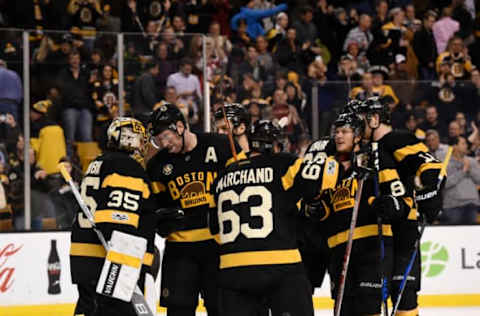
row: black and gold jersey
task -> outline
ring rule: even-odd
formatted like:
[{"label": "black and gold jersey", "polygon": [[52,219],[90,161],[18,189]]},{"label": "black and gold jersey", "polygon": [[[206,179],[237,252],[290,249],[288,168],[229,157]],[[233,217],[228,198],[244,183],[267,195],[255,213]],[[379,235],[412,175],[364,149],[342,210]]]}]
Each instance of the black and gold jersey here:
[{"label": "black and gold jersey", "polygon": [[[211,197],[210,193],[212,185],[219,172],[224,170],[225,166],[234,161],[227,137],[223,135],[198,133],[197,138],[197,145],[192,151],[180,154],[170,154],[165,150],[159,152],[148,162],[147,171],[152,181],[153,192],[158,198],[163,207],[177,207],[184,210],[186,218],[179,229],[168,236],[168,240],[174,242],[193,242],[209,240],[213,238],[208,228],[207,216]],[[237,144],[238,160],[246,157]]]},{"label": "black and gold jersey", "polygon": [[[326,223],[325,228],[329,248],[335,248],[339,246],[344,246],[348,239],[352,213],[355,203],[355,198],[358,188],[358,180],[354,173],[353,168],[345,170],[342,164],[335,160],[334,156],[329,156],[326,161],[324,170],[322,170],[322,185],[323,191],[320,197],[324,206],[325,212],[323,219]],[[376,197],[376,184],[373,177],[369,177],[364,183],[359,208],[356,227],[353,234],[353,240],[362,240],[362,242],[356,244],[355,248],[367,249],[371,246],[376,247],[376,238],[370,238],[378,236],[377,215],[371,206],[372,198]],[[406,210],[411,200],[406,194],[406,191],[395,168],[395,163],[392,157],[385,152],[380,151],[378,182],[379,195],[394,195]],[[382,231],[384,238],[389,238],[393,235],[392,230],[391,223],[385,222],[382,227]]]},{"label": "black and gold jersey", "polygon": [[397,171],[407,192],[407,195],[413,197],[415,188],[415,178],[418,177],[422,186],[427,187],[436,187],[438,184],[438,180],[442,165],[442,163],[429,153],[428,147],[411,133],[404,131],[392,131],[381,138],[378,142],[378,146],[385,152],[390,154],[394,159]]},{"label": "black and gold jersey", "polygon": [[[153,259],[153,243],[155,231],[155,205],[150,184],[145,171],[141,164],[124,152],[107,152],[91,162],[81,184],[80,189],[83,200],[93,214],[94,220],[97,227],[103,234],[107,242],[110,238],[113,230],[116,230],[148,239],[147,252],[144,258],[144,265],[151,266]],[[92,226],[80,209],[72,227],[70,256],[72,280],[75,283],[84,283],[98,280],[104,261],[106,252],[96,233],[92,230]]]},{"label": "black and gold jersey", "polygon": [[284,264],[295,264],[301,262],[301,258],[297,245],[297,222],[296,217],[299,213],[297,203],[301,198],[311,199],[318,194],[318,179],[320,167],[313,164],[303,164],[303,160],[287,153],[254,156],[236,163],[227,168],[217,179],[213,187],[214,203],[211,210],[211,217],[215,223],[211,225],[212,230],[218,229],[220,249],[220,269],[254,266],[262,266]]}]

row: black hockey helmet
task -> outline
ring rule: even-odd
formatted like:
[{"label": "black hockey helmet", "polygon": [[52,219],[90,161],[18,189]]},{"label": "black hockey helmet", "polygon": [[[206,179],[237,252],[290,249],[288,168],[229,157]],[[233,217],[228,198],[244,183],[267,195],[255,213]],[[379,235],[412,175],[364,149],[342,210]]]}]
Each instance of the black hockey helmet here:
[{"label": "black hockey helmet", "polygon": [[[244,123],[246,128],[248,128],[250,121],[250,116],[246,108],[242,105],[238,103],[230,103],[224,105],[225,113],[226,116],[230,121],[233,125],[234,128],[238,127],[242,123]],[[223,109],[221,106],[215,113],[215,120],[220,120],[224,118],[223,113]]]},{"label": "black hockey helmet", "polygon": [[181,121],[186,127],[186,121],[182,113],[176,105],[169,103],[165,103],[151,113],[149,120],[150,125],[149,131],[150,135],[154,136],[159,134],[168,129],[177,132],[176,122]]},{"label": "black hockey helmet", "polygon": [[282,135],[280,127],[271,121],[267,120],[259,120],[254,123],[250,128],[248,138],[251,151],[262,153],[273,153],[274,142],[279,140]]},{"label": "black hockey helmet", "polygon": [[388,106],[384,101],[388,100],[380,97],[369,97],[365,102],[366,111],[367,115],[370,114],[378,113],[380,117],[380,122],[386,124],[390,125],[391,121],[391,117],[390,112]]},{"label": "black hockey helmet", "polygon": [[359,115],[355,113],[347,112],[348,113],[343,113],[339,115],[334,123],[335,128],[342,127],[348,127],[352,128],[356,136],[357,135],[361,135],[363,132],[365,127],[365,123],[363,119]]},{"label": "black hockey helmet", "polygon": [[357,99],[352,99],[348,101],[341,113],[349,113],[347,112],[360,114],[362,113],[366,113],[367,109],[364,101]]}]

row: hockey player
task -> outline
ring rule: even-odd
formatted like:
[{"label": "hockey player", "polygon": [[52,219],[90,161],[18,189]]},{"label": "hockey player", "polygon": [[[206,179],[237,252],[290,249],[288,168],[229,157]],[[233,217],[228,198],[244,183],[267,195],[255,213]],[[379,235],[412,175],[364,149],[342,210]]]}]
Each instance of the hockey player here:
[{"label": "hockey player", "polygon": [[[391,188],[401,184],[398,174],[389,171],[393,164],[393,160],[383,159],[380,166],[382,171],[380,179],[380,195],[374,198],[374,182],[370,177],[365,181],[361,195],[357,220],[353,235],[353,246],[350,256],[350,262],[346,279],[343,301],[341,307],[341,315],[380,315],[381,305],[381,268],[378,263],[378,251],[371,251],[378,248],[377,216],[381,216],[384,220],[382,231],[385,242],[385,270],[388,277],[393,258],[391,222],[406,216],[408,208],[401,192],[394,192]],[[358,187],[358,178],[365,175],[366,170],[357,163],[359,155],[358,151],[364,125],[363,118],[353,113],[342,113],[335,122],[335,135],[336,155],[326,158],[321,178],[323,191],[313,207],[307,207],[307,214],[312,218],[325,221],[325,232],[327,236],[327,242],[331,252],[329,272],[333,283],[332,294],[338,305],[337,290],[340,286],[343,264],[351,219]]]},{"label": "hockey player", "polygon": [[310,285],[303,267],[296,236],[298,209],[296,203],[301,198],[312,199],[318,192],[318,179],[320,168],[316,163],[302,165],[302,160],[290,154],[280,152],[278,140],[281,130],[270,121],[261,120],[254,123],[249,132],[250,151],[248,159],[233,164],[218,176],[213,188],[215,205],[210,216],[217,221],[220,238],[220,267],[219,284],[221,288],[220,303],[222,315],[234,316],[255,315],[258,307],[266,301],[274,316],[288,315],[295,316],[313,316],[313,310]]},{"label": "hockey player", "polygon": [[[364,140],[378,142],[378,149],[387,153],[394,158],[395,164],[392,170],[399,174],[404,187],[394,189],[398,191],[406,190],[405,196],[410,197],[408,201],[410,209],[407,219],[394,224],[392,228],[394,233],[394,247],[395,257],[394,270],[390,292],[393,302],[398,296],[398,290],[408,263],[411,257],[418,234],[417,206],[419,211],[430,224],[434,221],[442,207],[441,187],[438,183],[439,176],[442,165],[437,159],[428,152],[428,148],[410,132],[392,130],[390,123],[390,117],[387,107],[383,105],[378,97],[374,97],[367,100],[361,108],[366,122]],[[420,289],[420,256],[418,255],[408,278],[397,315],[408,316],[414,316],[418,315],[417,293]],[[412,197],[416,196],[416,204]]]},{"label": "hockey player", "polygon": [[[183,115],[175,105],[164,104],[151,114],[149,131],[152,141],[162,148],[147,164],[147,171],[152,181],[154,194],[167,206],[183,208],[185,212],[185,220],[167,237],[162,266],[162,279],[160,304],[167,308],[167,316],[186,316],[195,315],[199,292],[202,296],[209,316],[218,315],[217,301],[216,275],[218,268],[218,246],[208,228],[208,213],[211,187],[218,173],[234,160],[227,137],[223,135],[193,133],[188,129]],[[237,159],[243,159],[245,155],[237,144]]]},{"label": "hockey player", "polygon": [[84,201],[94,216],[95,224],[111,246],[108,254],[105,250],[87,218],[79,211],[73,225],[71,239],[70,260],[72,281],[78,285],[79,297],[75,310],[75,315],[96,316],[122,315],[135,316],[136,314],[130,302],[137,280],[140,287],[151,286],[146,292],[152,294],[147,300],[155,311],[155,300],[153,279],[148,272],[153,260],[153,245],[156,218],[150,183],[141,162],[144,143],[146,139],[144,126],[137,119],[121,117],[114,120],[108,128],[108,151],[91,162],[81,184],[80,191]]},{"label": "hockey player", "polygon": [[224,117],[224,111],[230,127],[230,131],[235,140],[240,146],[242,148],[243,152],[248,153],[249,151],[247,132],[250,125],[250,119],[248,111],[241,104],[235,103],[226,104],[224,108],[220,107],[215,113],[215,124],[217,131],[217,133],[227,135],[229,132],[227,123]]}]

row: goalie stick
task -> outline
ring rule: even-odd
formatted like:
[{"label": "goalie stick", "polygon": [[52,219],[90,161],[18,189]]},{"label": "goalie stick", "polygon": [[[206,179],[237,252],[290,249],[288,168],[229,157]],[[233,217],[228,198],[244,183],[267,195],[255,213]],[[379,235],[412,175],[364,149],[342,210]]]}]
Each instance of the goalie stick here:
[{"label": "goalie stick", "polygon": [[[65,180],[69,185],[74,195],[76,200],[84,214],[92,226],[92,228],[95,232],[107,253],[110,248],[101,231],[96,227],[93,216],[92,214],[83,200],[78,190],[74,184],[71,177],[63,163],[59,163],[59,168],[62,175]],[[132,296],[131,303],[133,305],[135,312],[138,316],[154,316],[147,303],[138,285],[136,285],[135,290]]]},{"label": "goalie stick", "polygon": [[[426,225],[426,220],[425,216],[423,216],[419,234],[416,240],[414,245],[414,249],[408,265],[403,275],[402,280],[400,284],[399,291],[395,305],[392,311],[391,316],[395,316],[399,306],[406,284],[409,275],[415,261],[420,244],[420,241],[425,229]],[[437,186],[437,190],[439,190],[442,181],[444,176],[445,176],[447,167],[453,150],[452,146],[449,146],[448,150],[443,163],[438,179]]]}]

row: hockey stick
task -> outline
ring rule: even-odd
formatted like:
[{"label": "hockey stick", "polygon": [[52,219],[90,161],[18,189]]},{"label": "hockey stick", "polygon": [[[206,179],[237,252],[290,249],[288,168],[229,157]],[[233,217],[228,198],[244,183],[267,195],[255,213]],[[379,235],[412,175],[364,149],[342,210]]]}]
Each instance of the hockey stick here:
[{"label": "hockey stick", "polygon": [[[66,169],[64,164],[60,162],[59,168],[62,175],[65,180],[69,185],[81,209],[88,220],[103,246],[107,253],[110,248],[101,231],[96,227],[93,216],[89,209],[83,200],[78,190],[74,184],[72,180],[71,176]],[[138,285],[137,284],[131,300],[133,307],[137,316],[154,316],[147,303]]]},{"label": "hockey stick", "polygon": [[358,212],[361,198],[364,180],[362,177],[358,182],[358,186],[357,190],[355,194],[354,207],[352,213],[352,215],[346,248],[343,261],[342,270],[339,279],[339,285],[336,298],[335,305],[335,309],[334,316],[340,316],[342,302],[345,288],[345,284],[352,247],[353,241],[353,235],[357,220],[358,216]]},{"label": "hockey stick", "polygon": [[[406,284],[409,275],[415,261],[420,244],[421,238],[424,232],[426,225],[426,219],[423,215],[419,235],[416,240],[414,245],[414,249],[412,255],[405,271],[402,277],[402,280],[400,284],[399,291],[395,305],[390,316],[394,316],[398,309]],[[444,176],[445,176],[446,170],[453,150],[452,146],[450,146],[445,157],[438,179],[437,185],[437,189],[439,189]]]},{"label": "hockey stick", "polygon": [[235,162],[239,161],[238,160],[237,154],[235,146],[230,123],[226,115],[225,106],[225,101],[224,103],[225,98],[223,94],[224,77],[225,77],[227,69],[225,64],[223,67],[219,85],[220,85],[220,97],[223,116],[224,121],[227,127],[227,134],[230,145],[231,151]]},{"label": "hockey stick", "polygon": [[[388,309],[388,293],[387,280],[385,277],[385,245],[383,237],[382,218],[379,216],[377,216],[377,221],[378,239],[380,255],[380,272],[381,292],[383,305],[383,309],[385,316],[389,316]],[[380,168],[379,163],[378,142],[372,142],[371,145],[374,161],[375,174],[374,177],[374,194],[376,198],[379,196],[379,180],[378,176]]]}]

